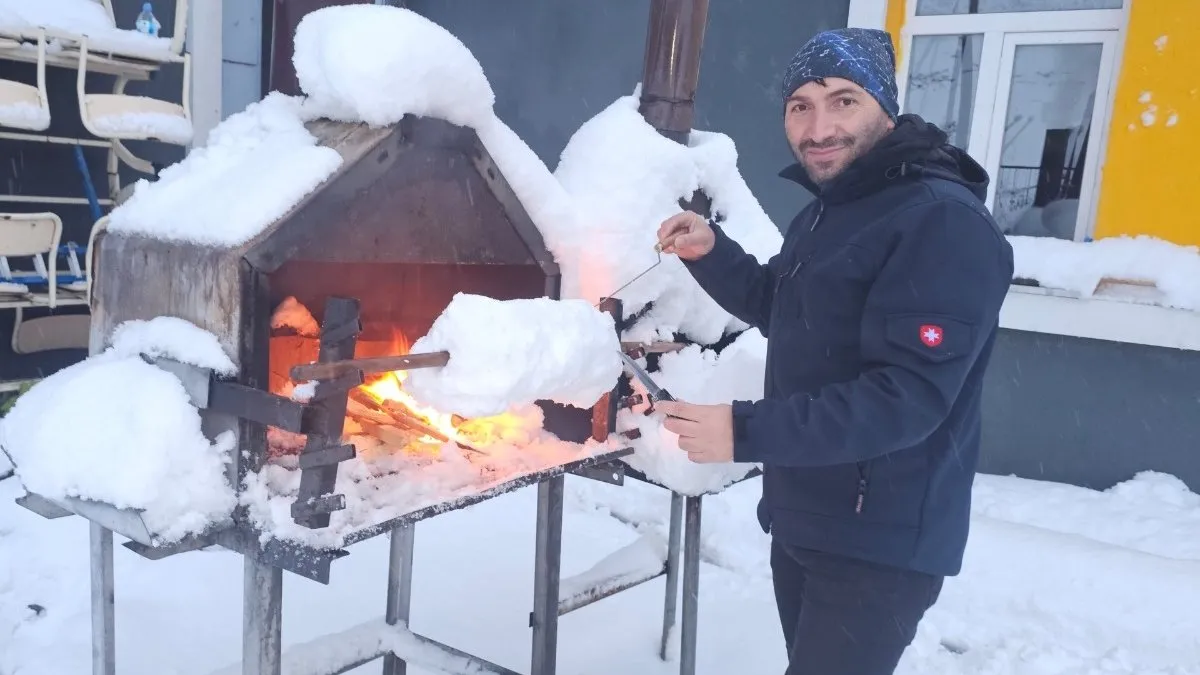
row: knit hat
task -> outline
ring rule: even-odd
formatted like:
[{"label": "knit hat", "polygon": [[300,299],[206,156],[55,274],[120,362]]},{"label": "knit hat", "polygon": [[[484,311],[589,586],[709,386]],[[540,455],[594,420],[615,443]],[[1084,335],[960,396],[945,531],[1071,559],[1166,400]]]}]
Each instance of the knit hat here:
[{"label": "knit hat", "polygon": [[895,56],[890,35],[884,31],[851,27],[821,32],[809,40],[793,57],[783,76],[782,97],[785,101],[800,87],[809,82],[819,79],[836,77],[854,82],[875,98],[886,113],[894,120],[899,113],[898,92],[895,76]]}]

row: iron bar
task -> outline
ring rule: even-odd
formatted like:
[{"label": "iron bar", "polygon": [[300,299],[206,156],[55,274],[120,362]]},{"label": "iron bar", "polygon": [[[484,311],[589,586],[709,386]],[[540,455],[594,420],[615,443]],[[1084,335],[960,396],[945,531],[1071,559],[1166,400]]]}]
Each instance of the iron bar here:
[{"label": "iron bar", "polygon": [[282,569],[259,561],[250,556],[245,556],[244,563],[243,647],[242,670],[243,675],[282,675]]},{"label": "iron bar", "polygon": [[665,596],[660,651],[660,658],[664,661],[668,660],[669,644],[672,632],[676,624],[676,619],[679,585],[681,532],[683,523],[684,496],[672,491],[671,500],[666,568]]},{"label": "iron bar", "polygon": [[534,595],[534,606],[531,615],[532,639],[531,675],[556,675],[556,663],[559,595],[560,591],[561,546],[565,479],[561,474],[538,484]]},{"label": "iron bar", "polygon": [[694,675],[696,670],[700,552],[701,516],[702,496],[688,496],[686,500],[683,554],[682,584],[683,588],[680,665],[680,675]]},{"label": "iron bar", "polygon": [[657,571],[630,579],[620,584],[609,587],[602,586],[594,587],[560,600],[557,611],[560,616],[564,615],[653,580],[665,574],[666,570],[665,566]]},{"label": "iron bar", "polygon": [[[407,524],[392,530],[390,534],[389,562],[385,622],[390,626],[400,625],[407,628],[409,624],[411,603],[415,524]],[[389,652],[383,656],[383,675],[407,675],[407,664],[393,653]]]},{"label": "iron bar", "polygon": [[115,675],[115,600],[114,585],[113,532],[98,523],[92,522],[90,528],[91,605],[92,621],[92,675]]},{"label": "iron bar", "polygon": [[329,380],[357,370],[365,374],[374,374],[425,368],[442,367],[448,363],[450,356],[446,351],[342,360],[295,365],[290,370],[290,378],[297,383],[312,380]]}]

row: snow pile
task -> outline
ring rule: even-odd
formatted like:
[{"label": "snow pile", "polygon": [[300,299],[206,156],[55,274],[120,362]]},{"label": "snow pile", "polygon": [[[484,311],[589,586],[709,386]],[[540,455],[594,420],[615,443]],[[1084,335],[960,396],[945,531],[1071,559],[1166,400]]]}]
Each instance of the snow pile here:
[{"label": "snow pile", "polygon": [[133,135],[179,145],[186,145],[191,142],[193,135],[193,127],[189,120],[179,115],[160,112],[129,112],[116,114],[98,116],[91,119],[91,124],[102,137],[125,137]]},{"label": "snow pile", "polygon": [[212,370],[219,375],[230,376],[236,374],[236,366],[222,348],[216,336],[185,320],[174,317],[161,316],[150,320],[130,320],[117,326],[111,337],[111,350],[121,356],[137,356],[141,354],[151,357],[162,357]]},{"label": "snow pile", "polygon": [[135,351],[145,349],[216,369],[231,366],[226,358],[214,358],[215,336],[205,340],[190,340],[198,333],[180,330],[178,324],[151,322],[118,327],[116,346],[43,379],[21,397],[0,424],[0,444],[15,462],[18,475],[26,489],[51,499],[75,497],[140,511],[149,531],[167,542],[201,532],[229,514],[236,500],[225,476],[225,466],[232,448],[232,435],[224,435],[211,444],[201,431],[201,419],[178,378],[143,361]]},{"label": "snow pile", "polygon": [[109,231],[212,246],[233,247],[245,243],[288,212],[341,166],[342,158],[335,150],[317,145],[316,139],[303,125],[307,118],[300,100],[274,92],[240,113],[230,116],[211,131],[207,146],[193,149],[183,160],[163,170],[155,183],[139,180],[130,199],[110,212]]},{"label": "snow pile", "polygon": [[1164,296],[1159,302],[1166,306],[1200,311],[1200,249],[1194,246],[1186,247],[1148,236],[1106,238],[1086,243],[1039,237],[1008,236],[1014,250],[1015,278],[1035,280],[1042,286],[1076,292],[1085,297],[1092,296],[1103,279],[1153,283]]},{"label": "snow pile", "polygon": [[359,4],[323,8],[305,15],[296,29],[294,63],[299,84],[309,98],[308,105],[330,119],[352,122],[362,121],[377,127],[396,123],[406,114],[443,119],[458,125],[479,128],[492,118],[493,92],[476,58],[454,35],[413,11],[388,6]]},{"label": "snow pile", "polygon": [[1102,492],[1060,483],[1027,480],[1009,476],[977,475],[972,504],[972,513],[1009,521],[1023,523],[1058,532],[1076,533],[1101,542],[1138,550],[1165,557],[1200,561],[1200,496],[1190,491],[1181,480],[1171,475],[1147,471]]},{"label": "snow pile", "polygon": [[86,35],[89,50],[105,52],[163,57],[170,51],[171,39],[149,36],[134,30],[117,28],[100,0],[0,0],[0,34],[21,34],[34,38],[36,29],[45,28],[53,42],[65,37],[75,41]]},{"label": "snow pile", "polygon": [[37,131],[43,131],[49,127],[51,120],[48,110],[40,106],[23,101],[19,101],[14,103],[0,104],[0,126]]},{"label": "snow pile", "polygon": [[[620,98],[581,127],[566,146],[555,175],[574,199],[577,210],[590,216],[585,229],[557,233],[578,243],[577,253],[585,258],[575,263],[582,272],[582,297],[593,301],[611,292],[656,263],[659,258],[654,249],[659,223],[679,211],[678,201],[701,189],[713,200],[712,211],[725,232],[763,263],[780,249],[782,237],[737,171],[737,151],[732,141],[723,134],[693,131],[689,148],[660,136],[638,113],[638,95]],[[703,345],[717,341],[727,329],[745,328],[704,293],[676,257],[667,255],[652,271],[616,295],[623,300],[625,313],[630,316],[652,302],[656,306],[624,337],[636,340],[670,339],[676,331]]]},{"label": "snow pile", "polygon": [[[757,400],[763,397],[766,340],[757,330],[745,331],[719,354],[692,344],[679,352],[661,355],[658,371],[652,374],[654,381],[678,399],[697,404],[726,404],[736,400]],[[628,465],[674,491],[688,495],[718,492],[743,477],[757,466],[753,464],[697,464],[690,461],[686,453],[678,447],[678,436],[664,428],[662,414],[645,415],[646,404],[618,412],[618,427],[623,430],[637,428],[642,436],[630,442],[636,453],[623,459]],[[646,393],[639,381],[633,380],[635,392]]]},{"label": "snow pile", "polygon": [[253,523],[267,536],[322,547],[336,548],[345,545],[345,538],[354,532],[425,508],[453,509],[459,501],[498,488],[503,482],[614,449],[611,444],[590,441],[582,445],[564,442],[542,429],[544,415],[538,406],[520,406],[505,414],[503,430],[487,442],[471,439],[477,452],[466,451],[455,443],[425,444],[419,452],[397,452],[371,436],[357,435],[347,438],[357,449],[356,458],[340,463],[334,492],[344,495],[346,507],[331,514],[330,526],[316,531],[296,524],[289,511],[299,492],[301,473],[296,467],[296,457],[289,456],[265,465],[260,472],[247,474],[242,500]]},{"label": "snow pile", "polygon": [[432,325],[428,333],[412,345],[411,353],[447,351],[451,357],[445,367],[409,371],[405,388],[421,403],[470,418],[499,414],[516,405],[547,399],[582,408],[590,407],[615,386],[621,373],[620,344],[612,317],[581,300],[521,299],[504,301],[458,292]]},{"label": "snow pile", "polygon": [[283,300],[273,313],[271,323],[271,330],[290,329],[300,336],[315,337],[319,335],[319,325],[309,310],[292,295]]}]

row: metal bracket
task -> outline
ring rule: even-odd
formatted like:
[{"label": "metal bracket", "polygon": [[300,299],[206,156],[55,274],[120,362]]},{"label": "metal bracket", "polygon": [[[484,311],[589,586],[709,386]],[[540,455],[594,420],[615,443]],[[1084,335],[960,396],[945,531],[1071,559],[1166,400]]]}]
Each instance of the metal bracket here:
[{"label": "metal bracket", "polygon": [[28,493],[14,500],[17,504],[47,519],[56,519],[75,515],[73,512],[62,507],[56,503],[37,494],[33,493]]},{"label": "metal bracket", "polygon": [[625,463],[617,461],[612,461],[604,463],[584,466],[570,471],[571,474],[608,484],[620,486],[624,485],[625,469]]}]

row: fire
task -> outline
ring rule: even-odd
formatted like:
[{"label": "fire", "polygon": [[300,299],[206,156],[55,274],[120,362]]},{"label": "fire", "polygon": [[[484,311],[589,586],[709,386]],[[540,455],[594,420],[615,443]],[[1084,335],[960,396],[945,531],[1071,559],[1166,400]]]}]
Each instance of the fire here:
[{"label": "fire", "polygon": [[[421,404],[403,388],[408,372],[398,371],[368,377],[367,381],[351,393],[344,433],[346,437],[373,437],[377,442],[371,446],[371,453],[405,452],[424,455],[434,451],[447,441],[472,449],[480,450],[499,441],[520,442],[530,433],[530,421],[508,413],[490,417],[467,419]],[[297,454],[304,446],[306,437],[271,427],[268,431],[269,454],[273,457]],[[410,343],[401,332],[394,330],[390,341],[373,343],[361,356],[400,355],[409,353]],[[291,396],[296,386],[284,376],[279,376],[275,394]],[[278,371],[286,373],[287,363],[279,363]]]},{"label": "fire", "polygon": [[[458,432],[453,415],[440,412],[430,407],[422,406],[407,392],[401,386],[408,373],[401,371],[397,371],[385,375],[372,382],[362,385],[362,389],[378,402],[382,403],[389,402],[398,403],[452,440],[458,440]],[[439,440],[427,435],[420,439],[425,442],[437,442]]]}]

